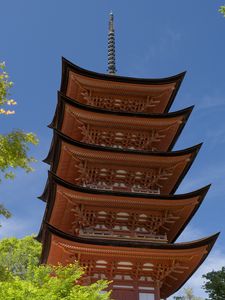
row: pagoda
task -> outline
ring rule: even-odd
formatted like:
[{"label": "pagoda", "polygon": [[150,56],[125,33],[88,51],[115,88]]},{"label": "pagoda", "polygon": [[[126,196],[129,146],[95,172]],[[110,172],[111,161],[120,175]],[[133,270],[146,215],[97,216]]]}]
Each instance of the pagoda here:
[{"label": "pagoda", "polygon": [[83,69],[63,58],[61,88],[58,94],[58,102],[53,120],[49,127],[53,129],[53,138],[50,150],[45,162],[51,165],[47,183],[41,198],[47,205],[38,239],[43,243],[41,263],[55,265],[59,263],[64,265],[77,261],[87,269],[82,281],[83,284],[89,284],[101,279],[111,280],[112,298],[118,300],[156,300],[165,299],[177,291],[189,278],[205,259],[216,241],[218,234],[200,240],[184,243],[174,243],[178,238],[201,204],[210,186],[185,194],[174,194],[192,164],[202,144],[183,150],[171,151],[194,107],[190,107],[176,112],[169,112],[185,74],[185,72],[168,78],[154,79],[143,79],[117,76],[115,61],[115,40],[112,12],[110,15],[108,41],[108,74],[101,74]]}]

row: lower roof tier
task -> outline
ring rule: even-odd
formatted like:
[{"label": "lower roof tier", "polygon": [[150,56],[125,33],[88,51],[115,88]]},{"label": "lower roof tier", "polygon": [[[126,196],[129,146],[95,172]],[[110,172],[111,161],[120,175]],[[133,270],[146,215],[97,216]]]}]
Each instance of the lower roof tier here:
[{"label": "lower roof tier", "polygon": [[156,283],[159,285],[161,298],[165,298],[176,292],[189,278],[206,258],[217,238],[218,234],[195,242],[175,244],[151,244],[141,245],[129,242],[125,243],[117,242],[113,241],[107,242],[99,240],[81,239],[65,234],[52,227],[47,226],[43,245],[42,262],[53,265],[60,263],[64,265],[78,261],[80,265],[86,267],[85,279],[89,282],[94,282],[99,279],[113,280],[113,285],[119,284],[124,286],[137,285],[143,287],[149,287]]},{"label": "lower roof tier", "polygon": [[118,148],[143,150],[158,151],[166,151],[171,150],[182,130],[191,112],[193,107],[188,108],[174,113],[146,115],[131,115],[122,113],[108,112],[93,108],[89,106],[79,104],[78,102],[73,101],[59,93],[58,96],[58,103],[53,121],[49,127],[55,128],[76,141],[103,146]]},{"label": "lower roof tier", "polygon": [[75,65],[63,58],[62,63],[62,75],[61,92],[65,95],[77,101],[91,106],[113,111],[117,111],[136,112],[161,113],[169,111],[170,108],[177,93],[186,72],[168,78],[158,79],[141,79],[102,74],[85,70]]},{"label": "lower roof tier", "polygon": [[64,180],[76,185],[91,188],[105,190],[133,192],[156,194],[171,194],[175,192],[179,184],[190,167],[200,148],[201,144],[194,147],[179,151],[169,152],[144,152],[104,148],[99,149],[99,147],[76,142],[69,138],[58,132],[54,131],[54,135],[51,148],[48,156],[45,162],[51,163],[51,170],[58,176]]},{"label": "lower roof tier", "polygon": [[[46,222],[64,232],[76,236],[103,238],[108,239],[149,241],[160,242],[174,242],[198,209],[208,190],[209,186],[194,192],[186,194],[169,196],[147,195],[138,196],[133,194],[129,195],[128,194],[98,193],[94,190],[86,189],[67,183],[52,173],[49,173],[48,182],[44,194],[40,198],[47,202],[46,212],[44,217],[43,224]],[[42,228],[39,235],[39,240],[42,240]]]}]

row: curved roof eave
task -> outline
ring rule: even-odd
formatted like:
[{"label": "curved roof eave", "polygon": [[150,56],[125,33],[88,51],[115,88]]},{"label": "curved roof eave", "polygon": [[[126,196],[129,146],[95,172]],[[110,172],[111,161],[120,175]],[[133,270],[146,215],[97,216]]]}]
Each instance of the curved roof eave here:
[{"label": "curved roof eave", "polygon": [[106,148],[102,148],[98,146],[85,144],[86,143],[77,142],[56,130],[54,130],[53,138],[50,150],[47,156],[43,161],[51,165],[51,171],[55,171],[58,165],[61,148],[61,142],[64,141],[72,145],[86,149],[105,152],[105,151],[117,153],[121,154],[121,153],[145,156],[148,155],[148,156],[169,157],[180,156],[189,154],[191,155],[190,159],[173,188],[170,193],[171,194],[175,193],[175,192],[186,174],[190,168],[194,161],[203,143],[201,143],[192,147],[181,150],[166,152],[160,152],[144,151],[146,152],[135,150],[126,150],[104,147]]},{"label": "curved roof eave", "polygon": [[220,233],[219,232],[215,234],[208,237],[197,240],[196,240],[189,242],[185,242],[174,244],[166,244],[150,242],[124,241],[112,240],[108,240],[97,238],[99,239],[93,238],[86,238],[73,236],[69,234],[63,232],[47,223],[44,225],[46,226],[46,230],[53,234],[65,239],[65,240],[77,242],[83,244],[106,246],[130,247],[134,248],[157,249],[173,249],[177,250],[184,249],[192,249],[204,246],[213,246]]},{"label": "curved roof eave", "polygon": [[50,171],[48,173],[48,178],[43,194],[38,198],[47,203],[45,214],[43,218],[42,224],[37,238],[40,241],[42,238],[43,221],[44,222],[48,221],[49,209],[52,210],[53,204],[54,206],[54,201],[56,186],[58,184],[68,189],[88,194],[100,195],[113,196],[117,196],[127,198],[134,198],[153,199],[157,199],[157,201],[163,201],[167,200],[174,201],[180,201],[197,196],[199,197],[198,203],[194,207],[192,212],[188,218],[171,241],[172,244],[179,236],[190,221],[193,217],[201,205],[211,185],[208,185],[202,188],[185,194],[169,195],[164,195],[142,194],[132,193],[126,192],[122,192],[104,191],[87,188],[77,186],[73,184],[69,183],[64,180],[60,178],[55,174]]},{"label": "curved roof eave", "polygon": [[164,78],[156,79],[136,78],[130,77],[126,77],[114,75],[104,74],[91,71],[84,69],[74,64],[68,60],[63,57],[62,58],[62,67],[61,84],[60,91],[64,94],[66,94],[69,75],[69,70],[70,70],[76,73],[90,78],[118,82],[123,82],[129,84],[129,83],[134,84],[142,84],[149,85],[153,84],[156,85],[156,84],[160,85],[172,83],[175,83],[175,87],[174,90],[164,111],[167,112],[170,108],[176,96],[186,73],[186,71],[178,74],[174,76]]},{"label": "curved roof eave", "polygon": [[[186,122],[191,113],[194,108],[194,105],[188,107],[177,111],[161,113],[144,113],[142,112],[138,113],[117,111],[113,111],[100,108],[81,103],[68,97],[64,95],[60,92],[58,90],[58,102],[56,108],[56,113],[60,106],[62,106],[66,103],[72,106],[83,110],[92,112],[96,113],[100,113],[108,115],[120,116],[124,116],[132,118],[133,116],[140,118],[148,119],[152,118],[155,119],[159,118],[160,119],[164,118],[166,119],[184,115],[185,116],[185,120]],[[52,129],[54,122],[54,118],[53,121],[47,126]],[[59,115],[62,115],[62,113],[60,110],[61,114]]]},{"label": "curved roof eave", "polygon": [[[192,250],[196,249],[200,247],[206,247],[205,253],[203,253],[202,257],[199,261],[194,267],[190,274],[187,274],[187,277],[181,283],[179,286],[176,286],[175,290],[170,291],[169,294],[165,291],[162,297],[168,297],[175,292],[181,288],[199,267],[204,261],[207,257],[216,241],[220,233],[216,233],[216,234],[202,239],[190,242],[175,244],[168,244],[146,243],[144,246],[142,243],[141,248],[138,243],[132,243],[132,248],[141,249],[145,248],[146,250],[150,249],[155,250],[159,249],[164,250],[180,251],[181,250]],[[69,235],[62,232],[47,224],[46,223],[44,246],[42,252],[41,259],[41,263],[46,263],[49,253],[51,245],[51,235],[53,234],[59,237],[82,244],[96,245],[102,247],[102,249],[109,246],[118,247],[117,249],[122,248],[126,251],[126,248],[130,249],[130,242],[121,242],[116,241],[116,243],[108,241],[103,241],[97,240],[91,241],[90,239],[78,238]]]},{"label": "curved roof eave", "polygon": [[69,69],[73,71],[73,72],[83,76],[102,80],[107,80],[111,81],[128,83],[145,84],[159,84],[172,83],[178,81],[182,81],[186,73],[186,71],[179,73],[175,75],[163,78],[138,78],[122,76],[100,73],[82,68],[63,57],[62,58],[62,63],[63,77],[65,72]]},{"label": "curved roof eave", "polygon": [[[55,146],[57,137],[58,138],[60,142],[61,140],[71,145],[72,145],[86,149],[107,152],[122,153],[146,156],[146,155],[167,157],[180,156],[187,154],[191,154],[192,153],[197,155],[203,143],[200,143],[191,147],[186,148],[182,150],[168,151],[167,152],[163,151],[158,151],[138,150],[128,149],[114,148],[105,146],[103,147],[98,145],[85,143],[76,141],[56,129],[54,129],[53,142],[53,147]],[[46,162],[46,160],[43,161]]]},{"label": "curved roof eave", "polygon": [[58,184],[66,188],[83,193],[92,194],[107,195],[124,197],[133,198],[145,198],[149,199],[168,200],[172,200],[170,201],[182,199],[183,200],[200,195],[201,195],[202,200],[204,198],[208,191],[211,185],[211,184],[197,190],[188,193],[182,194],[169,195],[155,194],[149,194],[129,192],[124,192],[103,190],[93,189],[85,187],[78,186],[68,182],[59,177],[54,173],[52,171],[48,171],[48,178],[43,194],[39,197],[37,197],[47,203],[48,189],[52,190],[53,186],[54,183]]},{"label": "curved roof eave", "polygon": [[135,113],[131,113],[117,112],[96,108],[88,105],[82,104],[65,96],[58,92],[58,101],[55,112],[52,122],[47,126],[52,129],[56,129],[60,131],[63,123],[65,104],[68,104],[79,109],[90,112],[96,113],[100,113],[108,115],[116,116],[135,117],[147,119],[160,119],[164,118],[166,119],[183,116],[183,120],[169,146],[167,151],[171,151],[171,150],[175,144],[183,130],[189,118],[194,107],[194,105],[178,111],[160,114]]}]

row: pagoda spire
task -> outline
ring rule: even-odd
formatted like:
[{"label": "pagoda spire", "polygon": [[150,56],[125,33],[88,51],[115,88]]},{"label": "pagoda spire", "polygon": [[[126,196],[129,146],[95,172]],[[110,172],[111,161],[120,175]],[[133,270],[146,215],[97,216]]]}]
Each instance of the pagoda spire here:
[{"label": "pagoda spire", "polygon": [[116,73],[116,69],[115,52],[115,39],[114,22],[114,17],[112,12],[111,10],[109,17],[109,23],[108,40],[108,73],[112,75],[115,75]]}]

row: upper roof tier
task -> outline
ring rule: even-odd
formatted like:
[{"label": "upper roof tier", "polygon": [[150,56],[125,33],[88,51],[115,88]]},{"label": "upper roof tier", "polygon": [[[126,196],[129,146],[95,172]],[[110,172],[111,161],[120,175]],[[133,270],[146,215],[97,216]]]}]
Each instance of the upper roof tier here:
[{"label": "upper roof tier", "polygon": [[103,146],[118,148],[157,151],[166,151],[171,150],[182,130],[191,112],[193,107],[188,108],[177,112],[162,114],[140,115],[133,115],[115,112],[106,112],[104,113],[100,110],[89,106],[83,105],[66,97],[59,93],[58,96],[58,102],[53,122],[48,127],[55,128],[76,141]]},{"label": "upper roof tier", "polygon": [[[46,189],[41,199],[47,202],[46,210],[43,222],[49,223],[51,225],[66,233],[79,236],[112,239],[124,239],[144,241],[166,242],[173,243],[193,216],[202,202],[209,188],[209,186],[188,194],[166,196],[154,195],[129,195],[125,193],[115,194],[80,188],[64,181],[54,174],[50,172]],[[42,240],[42,229],[39,235],[39,240]]]},{"label": "upper roof tier", "polygon": [[102,74],[86,70],[75,65],[64,58],[62,60],[62,73],[61,92],[72,99],[85,104],[113,111],[124,111],[132,113],[161,113],[168,112],[178,91],[181,83],[185,75],[185,72],[179,74],[171,77],[158,79],[142,79],[138,78],[124,77],[113,75]]},{"label": "upper roof tier", "polygon": [[45,236],[41,262],[56,266],[60,262],[64,265],[78,260],[81,265],[87,268],[84,276],[89,283],[101,279],[113,280],[113,287],[119,285],[131,287],[134,286],[144,289],[153,286],[157,283],[160,285],[161,298],[166,298],[177,291],[189,278],[204,260],[210,251],[218,236],[218,234],[195,242],[175,244],[137,243],[130,241],[109,241],[98,239],[87,239],[75,237],[66,234],[48,225],[45,231]]},{"label": "upper roof tier", "polygon": [[45,161],[51,163],[51,170],[64,180],[76,185],[98,189],[102,189],[143,193],[172,194],[176,189],[190,167],[199,150],[201,144],[181,151],[167,152],[160,152],[125,150],[110,148],[102,148],[92,145],[88,145],[76,142],[61,133],[54,131],[54,135],[51,148],[48,156]]}]

